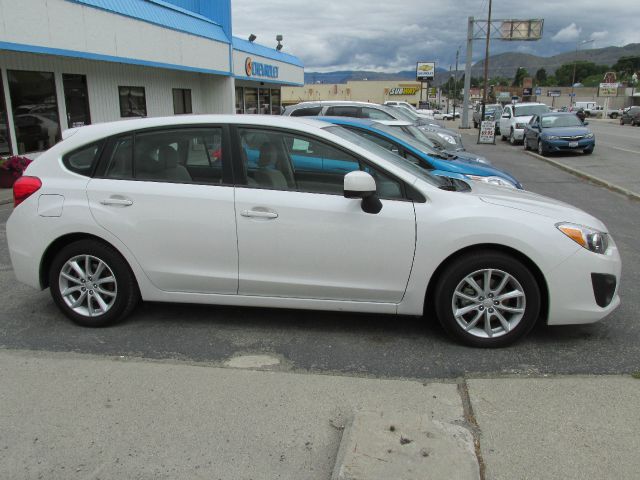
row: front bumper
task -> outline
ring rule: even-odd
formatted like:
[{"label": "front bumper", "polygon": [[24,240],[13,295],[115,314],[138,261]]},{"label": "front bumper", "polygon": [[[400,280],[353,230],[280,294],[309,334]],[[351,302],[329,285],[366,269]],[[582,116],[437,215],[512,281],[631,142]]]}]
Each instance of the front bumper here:
[{"label": "front bumper", "polygon": [[513,133],[515,140],[520,141],[522,141],[524,137],[524,129],[518,129],[514,128],[513,131]]},{"label": "front bumper", "polygon": [[591,138],[589,139],[581,139],[577,141],[577,145],[573,146],[570,146],[570,143],[576,143],[566,140],[543,140],[543,145],[548,152],[568,151],[579,150],[589,150],[595,147],[595,138]]},{"label": "front bumper", "polygon": [[[621,261],[618,250],[612,239],[606,254],[596,254],[581,248],[547,275],[547,283],[549,291],[549,309],[547,323],[551,325],[584,324],[597,322],[608,315],[620,305],[620,299],[619,295],[621,272]],[[599,285],[603,280],[606,285]]]}]

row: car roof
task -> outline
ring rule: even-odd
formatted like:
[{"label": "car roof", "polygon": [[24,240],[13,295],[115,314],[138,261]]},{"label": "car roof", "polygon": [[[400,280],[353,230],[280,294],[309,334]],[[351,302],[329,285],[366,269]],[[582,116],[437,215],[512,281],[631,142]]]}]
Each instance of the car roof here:
[{"label": "car roof", "polygon": [[385,106],[376,103],[368,102],[357,101],[343,100],[327,100],[325,101],[321,100],[316,101],[311,101],[301,102],[295,105],[289,106],[292,108],[315,105],[342,105],[365,106],[381,107]]},{"label": "car roof", "polygon": [[410,122],[398,120],[384,120],[339,116],[323,116],[319,117],[304,117],[307,118],[313,118],[321,121],[325,121],[330,123],[334,123],[365,126],[375,128],[375,123],[391,126],[409,126],[414,125]]},{"label": "car roof", "polygon": [[327,126],[326,122],[305,117],[294,117],[267,115],[221,115],[213,114],[199,115],[186,115],[159,117],[132,119],[93,124],[68,130],[63,133],[63,143],[84,144],[96,140],[137,130],[179,126],[195,126],[217,124],[236,124],[256,126],[273,126],[300,129],[301,125],[305,129],[322,128]]}]

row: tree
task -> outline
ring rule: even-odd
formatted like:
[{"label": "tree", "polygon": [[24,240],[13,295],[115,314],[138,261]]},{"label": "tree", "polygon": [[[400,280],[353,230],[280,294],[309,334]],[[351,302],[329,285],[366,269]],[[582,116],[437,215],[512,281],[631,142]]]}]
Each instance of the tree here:
[{"label": "tree", "polygon": [[627,77],[640,70],[640,56],[624,56],[619,58],[617,62],[611,67],[612,70],[618,73],[622,76]]},{"label": "tree", "polygon": [[518,67],[512,85],[518,87],[522,86],[524,78],[529,76],[529,75],[526,69],[522,67]]},{"label": "tree", "polygon": [[548,76],[546,70],[543,68],[539,68],[541,69],[538,69],[535,75],[536,83],[537,85],[541,85],[541,86],[546,84]]},{"label": "tree", "polygon": [[575,83],[581,83],[583,79],[595,75],[600,74],[602,75],[608,71],[609,71],[609,67],[605,65],[596,65],[595,63],[587,61],[578,61],[564,64],[556,70],[555,75],[559,86],[571,86],[573,81],[574,64],[575,66]]}]

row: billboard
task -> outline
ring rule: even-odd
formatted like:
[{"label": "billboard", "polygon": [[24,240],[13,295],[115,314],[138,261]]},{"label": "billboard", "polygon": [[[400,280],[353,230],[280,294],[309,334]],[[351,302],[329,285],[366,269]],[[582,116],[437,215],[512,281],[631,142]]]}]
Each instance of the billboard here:
[{"label": "billboard", "polygon": [[418,81],[424,81],[433,79],[435,74],[435,62],[418,62],[416,69],[416,77]]},{"label": "billboard", "polygon": [[528,19],[526,20],[510,19],[502,21],[500,28],[500,39],[508,41],[531,41],[540,40],[542,37],[544,19]]},{"label": "billboard", "polygon": [[599,83],[599,89],[598,96],[603,97],[613,97],[617,96],[618,88],[618,83]]}]

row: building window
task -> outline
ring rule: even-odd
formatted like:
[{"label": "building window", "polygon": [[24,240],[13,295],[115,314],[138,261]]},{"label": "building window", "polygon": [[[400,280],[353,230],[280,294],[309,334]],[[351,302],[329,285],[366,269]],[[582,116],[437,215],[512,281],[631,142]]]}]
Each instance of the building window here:
[{"label": "building window", "polygon": [[173,96],[174,114],[189,114],[193,113],[192,106],[191,89],[173,89]]},{"label": "building window", "polygon": [[241,114],[245,113],[244,106],[244,89],[241,87],[236,87],[235,92],[236,96],[235,97],[235,102],[236,114]]},{"label": "building window", "polygon": [[145,87],[119,86],[120,112],[122,117],[146,117],[147,115]]},{"label": "building window", "polygon": [[48,149],[60,140],[60,125],[55,85],[54,74],[50,72],[22,71],[7,70],[17,144],[18,153],[41,151]]},{"label": "building window", "polygon": [[6,108],[6,104],[4,96],[4,88],[1,76],[0,78],[0,155],[10,155],[11,151],[10,134],[8,126],[8,118]]},{"label": "building window", "polygon": [[281,115],[282,111],[281,106],[281,93],[280,89],[271,89],[271,113],[274,115]]},{"label": "building window", "polygon": [[62,74],[63,86],[67,115],[67,123],[69,128],[78,127],[91,124],[88,93],[87,86],[87,79],[86,75],[76,74]]},{"label": "building window", "polygon": [[254,114],[258,113],[258,92],[256,88],[244,88],[245,106],[245,112],[243,113],[250,114]]}]

